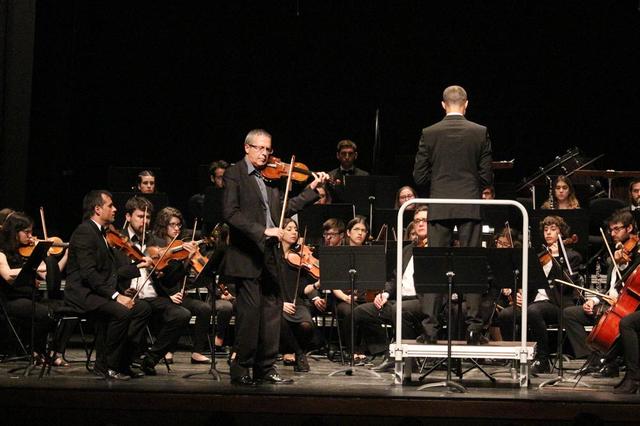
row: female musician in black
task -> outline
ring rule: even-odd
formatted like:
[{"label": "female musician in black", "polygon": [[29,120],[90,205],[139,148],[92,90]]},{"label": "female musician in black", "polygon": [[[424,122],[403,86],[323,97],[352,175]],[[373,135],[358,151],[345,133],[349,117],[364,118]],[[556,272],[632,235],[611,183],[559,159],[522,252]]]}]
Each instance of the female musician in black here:
[{"label": "female musician in black", "polygon": [[[531,370],[532,374],[549,373],[551,365],[549,359],[550,350],[548,334],[546,329],[548,323],[557,323],[561,309],[575,304],[572,287],[563,286],[563,294],[559,293],[562,286],[555,283],[555,279],[568,280],[568,269],[567,265],[571,265],[572,270],[576,270],[581,261],[580,254],[566,246],[566,254],[568,259],[565,259],[560,246],[559,237],[566,238],[571,230],[564,220],[558,216],[546,216],[540,223],[540,230],[543,234],[546,248],[540,258],[542,267],[548,282],[547,286],[529,292],[529,304],[527,309],[529,340],[537,341],[537,354]],[[516,306],[509,306],[501,311],[498,318],[503,338],[509,340],[513,337],[513,318],[514,312],[519,319],[522,296],[518,291],[516,295]],[[550,257],[544,255],[550,253]]]},{"label": "female musician in black", "polygon": [[[290,251],[300,250],[298,243],[299,234],[297,223],[291,219],[285,219],[284,224],[284,236],[281,242],[282,256],[280,264],[279,262],[281,291],[283,298],[283,318],[281,324],[280,347],[285,354],[292,352],[295,354],[294,371],[299,372],[309,372],[309,365],[305,353],[313,336],[313,324],[311,316],[309,300],[307,295],[313,292],[316,281],[309,273],[287,262],[286,257]],[[285,362],[289,361],[285,357]]]},{"label": "female musician in black", "polygon": [[[46,346],[47,333],[55,328],[55,322],[49,313],[63,305],[63,300],[43,299],[40,294],[36,292],[35,313],[33,310],[32,299],[34,288],[37,284],[35,280],[25,283],[15,283],[16,279],[27,259],[19,253],[19,249],[30,245],[34,243],[32,219],[21,212],[12,212],[5,219],[0,232],[0,297],[5,305],[9,316],[16,319],[29,326],[33,314],[34,328],[34,345],[31,349],[38,360],[43,357]],[[52,365],[57,366],[68,366],[63,357],[65,346],[73,330],[74,324],[65,322],[58,338],[53,344],[52,351],[54,351]],[[39,279],[45,279],[47,272],[44,261],[38,268],[37,273]],[[67,261],[66,251],[56,266],[63,270]]]}]

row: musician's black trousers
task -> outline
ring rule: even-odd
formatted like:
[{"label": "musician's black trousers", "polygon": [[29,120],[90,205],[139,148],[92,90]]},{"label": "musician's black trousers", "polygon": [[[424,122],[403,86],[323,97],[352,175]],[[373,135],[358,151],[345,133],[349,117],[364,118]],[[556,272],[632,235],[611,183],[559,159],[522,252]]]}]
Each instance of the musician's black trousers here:
[{"label": "musician's black trousers", "polygon": [[576,358],[585,358],[591,354],[591,352],[586,343],[587,334],[584,329],[584,326],[595,324],[595,315],[587,315],[584,311],[582,305],[578,306],[571,306],[564,309],[564,324],[567,336],[571,344]]},{"label": "musician's black trousers", "polygon": [[627,370],[627,377],[628,377],[634,380],[640,380],[640,341],[638,335],[640,332],[640,311],[637,311],[621,319],[619,328],[622,345],[624,352],[624,359]]}]

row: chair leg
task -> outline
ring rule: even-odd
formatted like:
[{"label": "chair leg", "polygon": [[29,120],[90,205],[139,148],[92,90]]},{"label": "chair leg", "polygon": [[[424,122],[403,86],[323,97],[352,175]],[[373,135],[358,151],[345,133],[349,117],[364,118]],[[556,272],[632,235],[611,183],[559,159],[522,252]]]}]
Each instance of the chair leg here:
[{"label": "chair leg", "polygon": [[[155,342],[155,340],[152,334],[148,325],[146,327],[147,334],[149,338],[152,347]],[[162,358],[165,365],[167,369],[167,372],[171,372],[172,371],[170,365],[167,360],[166,357],[166,353],[165,355],[164,353]]]}]

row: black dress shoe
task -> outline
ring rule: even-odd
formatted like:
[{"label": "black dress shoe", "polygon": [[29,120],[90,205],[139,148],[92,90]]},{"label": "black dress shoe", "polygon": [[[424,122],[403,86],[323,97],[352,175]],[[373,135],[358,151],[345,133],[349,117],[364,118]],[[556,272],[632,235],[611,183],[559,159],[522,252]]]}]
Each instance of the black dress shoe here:
[{"label": "black dress shoe", "polygon": [[140,368],[145,375],[149,376],[153,376],[157,375],[155,368],[156,363],[148,356],[145,356],[141,359],[140,364]]},{"label": "black dress shoe", "polygon": [[470,345],[485,345],[489,343],[489,339],[481,332],[473,330],[468,332],[467,340],[467,344]]},{"label": "black dress shoe", "polygon": [[105,379],[110,380],[126,381],[130,379],[131,378],[129,375],[122,373],[116,371],[111,369],[107,369],[104,374]]},{"label": "black dress shoe", "polygon": [[619,375],[619,368],[617,365],[613,364],[605,364],[601,369],[596,372],[592,374],[592,377],[597,378],[611,378],[618,377]]},{"label": "black dress shoe", "polygon": [[122,373],[127,375],[131,377],[133,379],[143,378],[145,375],[144,373],[140,371],[136,371],[130,368],[126,368],[122,370]]},{"label": "black dress shoe", "polygon": [[243,376],[233,377],[231,379],[231,384],[237,385],[248,386],[252,386],[256,384],[251,377],[252,376],[246,375],[241,375]]},{"label": "black dress shoe", "polygon": [[546,358],[535,359],[531,366],[530,373],[531,375],[536,376],[539,374],[547,374],[551,372],[551,366],[549,360]]},{"label": "black dress shoe", "polygon": [[291,384],[295,382],[292,379],[284,378],[277,372],[273,372],[260,377],[255,381],[258,383],[275,384],[273,385],[282,384]]},{"label": "black dress shoe", "polygon": [[310,367],[306,356],[304,353],[298,353],[295,360],[294,367],[294,372],[308,372],[310,371]]},{"label": "black dress shoe", "polygon": [[613,394],[633,394],[637,393],[640,389],[640,381],[628,378],[626,375],[625,378],[622,382],[619,387],[613,389]]},{"label": "black dress shoe", "polygon": [[371,369],[374,371],[377,372],[390,372],[394,371],[395,367],[395,360],[393,359],[386,359],[379,365]]}]

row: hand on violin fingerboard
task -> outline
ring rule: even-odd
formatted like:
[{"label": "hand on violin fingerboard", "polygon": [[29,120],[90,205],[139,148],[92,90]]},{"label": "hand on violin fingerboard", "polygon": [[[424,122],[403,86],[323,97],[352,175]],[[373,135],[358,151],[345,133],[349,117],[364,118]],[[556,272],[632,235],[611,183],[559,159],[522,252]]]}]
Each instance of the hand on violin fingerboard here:
[{"label": "hand on violin fingerboard", "polygon": [[310,190],[311,189],[316,189],[316,187],[320,184],[327,182],[330,178],[330,176],[325,172],[312,172],[312,175],[314,179],[309,185]]}]

